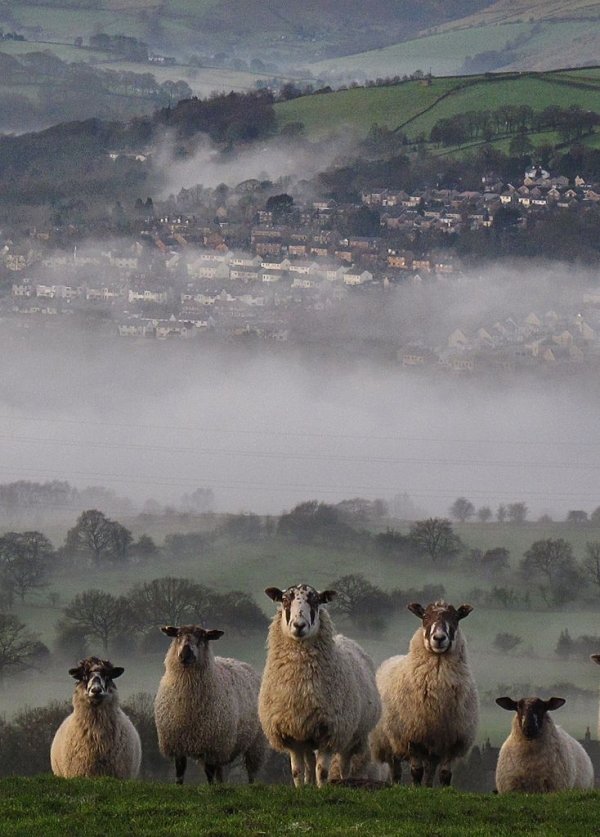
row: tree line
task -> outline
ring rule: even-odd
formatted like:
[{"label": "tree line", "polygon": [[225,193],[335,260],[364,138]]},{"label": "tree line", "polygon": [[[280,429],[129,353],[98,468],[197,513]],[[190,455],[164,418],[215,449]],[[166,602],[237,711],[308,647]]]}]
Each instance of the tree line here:
[{"label": "tree line", "polygon": [[432,143],[445,146],[460,145],[479,139],[489,142],[496,137],[512,134],[553,130],[558,132],[561,142],[569,142],[579,140],[593,131],[600,121],[600,115],[593,111],[584,109],[577,105],[571,105],[565,108],[555,105],[549,106],[540,111],[536,111],[529,105],[512,105],[508,104],[493,110],[469,111],[438,120],[431,129],[429,138]]}]

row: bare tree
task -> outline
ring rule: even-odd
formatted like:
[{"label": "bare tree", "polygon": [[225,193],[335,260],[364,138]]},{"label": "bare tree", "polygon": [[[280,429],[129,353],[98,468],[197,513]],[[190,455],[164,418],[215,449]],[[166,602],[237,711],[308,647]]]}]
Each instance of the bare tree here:
[{"label": "bare tree", "polygon": [[51,559],[55,555],[51,542],[41,533],[34,530],[22,533],[9,532],[0,538],[0,573],[4,586],[8,590],[17,594],[24,601],[26,593],[47,586]]},{"label": "bare tree", "polygon": [[103,651],[107,652],[110,640],[126,631],[130,624],[130,613],[127,599],[115,596],[97,589],[91,589],[76,596],[64,610],[64,622],[79,628],[83,636],[97,639],[102,643]]},{"label": "bare tree", "polygon": [[598,592],[600,592],[600,541],[586,542],[586,556],[582,563],[583,572],[590,581],[599,588]]},{"label": "bare tree", "polygon": [[142,630],[150,627],[164,625],[178,625],[203,621],[202,615],[208,608],[210,592],[208,588],[189,579],[165,576],[133,587],[128,596],[133,623]]},{"label": "bare tree", "polygon": [[38,636],[32,633],[12,614],[6,614],[0,613],[0,683],[7,673],[17,671],[28,665],[40,648],[40,642]]},{"label": "bare tree", "polygon": [[430,518],[415,523],[411,528],[409,534],[410,539],[419,551],[428,555],[434,561],[444,558],[450,558],[459,552],[462,545],[459,537],[454,533],[450,521],[445,518]]},{"label": "bare tree", "polygon": [[471,518],[475,513],[475,508],[472,502],[464,497],[460,497],[455,500],[450,509],[450,514],[462,523]]},{"label": "bare tree", "polygon": [[82,512],[73,528],[68,531],[64,550],[71,555],[83,554],[91,557],[95,564],[99,564],[104,558],[115,558],[122,559],[126,558],[129,547],[133,539],[131,532],[119,523],[111,520],[95,508]]},{"label": "bare tree", "polygon": [[571,544],[563,539],[547,539],[535,541],[527,551],[520,567],[522,575],[526,578],[539,579],[543,582],[540,586],[540,592],[548,604],[560,604],[576,598],[578,584],[581,579],[580,573],[576,565]]},{"label": "bare tree", "polygon": [[507,517],[511,522],[519,524],[525,522],[528,512],[527,505],[523,502],[516,502],[508,505],[507,510]]}]

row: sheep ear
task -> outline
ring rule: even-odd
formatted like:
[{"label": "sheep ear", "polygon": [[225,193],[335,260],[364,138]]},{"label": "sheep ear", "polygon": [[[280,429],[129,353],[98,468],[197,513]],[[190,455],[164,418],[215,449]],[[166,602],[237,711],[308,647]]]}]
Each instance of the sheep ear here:
[{"label": "sheep ear", "polygon": [[78,681],[80,681],[83,679],[84,671],[82,666],[77,666],[79,667],[72,668],[68,670],[69,675]]},{"label": "sheep ear", "polygon": [[178,636],[179,631],[178,627],[172,626],[164,626],[160,628],[163,633],[170,637],[174,637]]},{"label": "sheep ear", "polygon": [[274,587],[270,587],[265,589],[266,595],[274,601],[281,602],[283,598],[283,591],[278,588]]},{"label": "sheep ear", "polygon": [[214,629],[204,631],[204,637],[207,641],[214,640],[218,640],[225,632],[220,630]]},{"label": "sheep ear", "polygon": [[600,664],[600,653],[597,653],[592,655],[591,654],[590,659],[593,661],[598,664]]},{"label": "sheep ear", "polygon": [[110,679],[114,680],[115,679],[121,676],[124,672],[124,668],[122,667],[114,667],[110,670],[109,675]]},{"label": "sheep ear", "polygon": [[496,703],[502,708],[511,711],[517,711],[517,703],[512,698],[505,696],[504,697],[500,697],[496,699]]},{"label": "sheep ear", "polygon": [[337,596],[337,592],[333,590],[325,590],[319,594],[319,604],[325,604],[333,600]]},{"label": "sheep ear", "polygon": [[551,711],[558,709],[566,703],[566,699],[556,697],[552,697],[545,702],[546,710]]},{"label": "sheep ear", "polygon": [[407,605],[407,609],[417,616],[417,617],[422,619],[425,613],[425,610],[421,604],[417,603],[411,603]]},{"label": "sheep ear", "polygon": [[467,604],[461,604],[457,610],[458,619],[460,620],[468,616],[472,611],[473,607]]}]

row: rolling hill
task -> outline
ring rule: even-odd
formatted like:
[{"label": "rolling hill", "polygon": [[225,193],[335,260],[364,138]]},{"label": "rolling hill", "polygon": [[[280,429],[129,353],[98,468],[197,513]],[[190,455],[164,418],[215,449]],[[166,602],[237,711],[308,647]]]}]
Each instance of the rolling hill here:
[{"label": "rolling hill", "polygon": [[365,136],[373,123],[393,129],[402,129],[411,139],[423,132],[427,135],[438,120],[469,111],[492,110],[506,104],[518,105],[527,104],[540,111],[551,105],[566,107],[577,105],[600,113],[600,71],[597,67],[551,73],[517,73],[489,76],[462,76],[409,81],[391,86],[353,88],[329,93],[302,97],[275,105],[279,126],[292,122],[302,122],[309,136],[320,136],[330,133],[351,131],[357,136]]}]

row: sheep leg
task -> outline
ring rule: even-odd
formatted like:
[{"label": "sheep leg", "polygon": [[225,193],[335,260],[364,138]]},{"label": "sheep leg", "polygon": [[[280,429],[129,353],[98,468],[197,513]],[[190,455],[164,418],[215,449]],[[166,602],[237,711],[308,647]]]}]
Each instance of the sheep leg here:
[{"label": "sheep leg", "polygon": [[304,786],[305,772],[304,752],[302,748],[298,746],[289,750],[290,756],[290,762],[293,781],[296,788]]},{"label": "sheep leg", "polygon": [[[331,757],[330,753],[319,751],[316,760],[316,778],[317,786],[321,787],[327,783],[329,774],[329,768]],[[344,778],[344,760],[340,759],[340,769],[341,777]],[[349,759],[346,765],[346,772],[349,766]]]},{"label": "sheep leg", "polygon": [[176,783],[180,785],[183,784],[187,765],[187,760],[186,756],[175,757]]},{"label": "sheep leg", "polygon": [[213,784],[214,782],[221,783],[223,782],[223,773],[222,766],[218,765],[210,764],[205,764],[205,772],[209,784]]},{"label": "sheep leg", "polygon": [[419,786],[421,785],[424,773],[424,768],[422,763],[411,760],[410,764],[410,768],[412,781],[414,786]]},{"label": "sheep leg", "polygon": [[344,754],[339,753],[339,778],[343,780],[350,778],[352,770],[352,756]]},{"label": "sheep leg", "polygon": [[402,759],[396,756],[393,756],[391,762],[389,765],[392,778],[392,782],[400,784],[402,780]]},{"label": "sheep leg", "polygon": [[306,785],[314,785],[316,780],[316,756],[314,751],[310,748],[304,752],[304,780]]},{"label": "sheep leg", "polygon": [[439,778],[441,786],[450,786],[452,777],[452,771],[450,762],[443,762],[440,767],[439,774]]},{"label": "sheep leg", "polygon": [[431,757],[428,758],[425,764],[424,779],[425,787],[433,787],[433,784],[437,768],[439,763],[439,759]]}]

